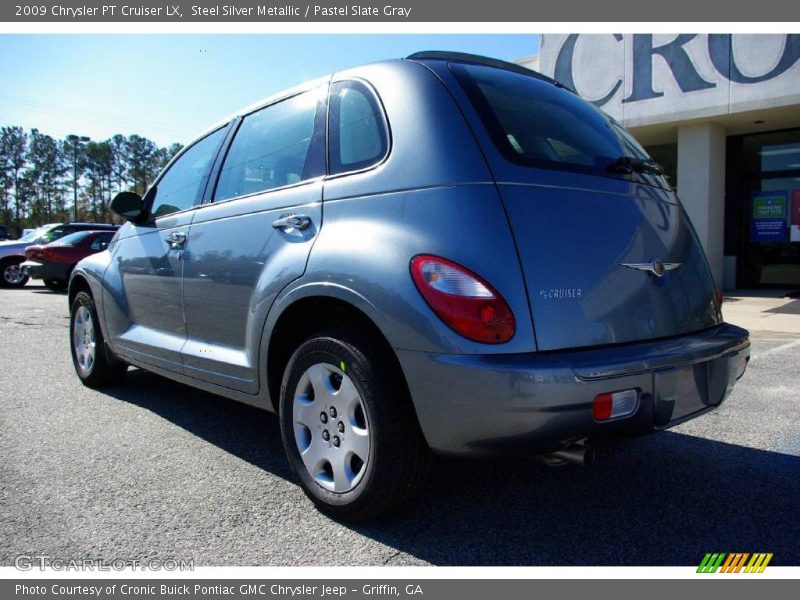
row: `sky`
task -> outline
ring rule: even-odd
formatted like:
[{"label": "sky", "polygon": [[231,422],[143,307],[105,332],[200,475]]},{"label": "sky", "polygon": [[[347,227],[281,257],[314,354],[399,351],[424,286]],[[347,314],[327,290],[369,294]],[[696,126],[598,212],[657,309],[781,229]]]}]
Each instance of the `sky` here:
[{"label": "sky", "polygon": [[116,133],[144,135],[163,147],[174,142],[186,143],[225,116],[266,96],[327,73],[378,60],[403,57],[421,50],[454,50],[485,55],[510,61],[538,53],[539,35],[328,35],[182,35],[0,35],[0,124],[34,128],[60,138],[72,133],[102,140]]}]

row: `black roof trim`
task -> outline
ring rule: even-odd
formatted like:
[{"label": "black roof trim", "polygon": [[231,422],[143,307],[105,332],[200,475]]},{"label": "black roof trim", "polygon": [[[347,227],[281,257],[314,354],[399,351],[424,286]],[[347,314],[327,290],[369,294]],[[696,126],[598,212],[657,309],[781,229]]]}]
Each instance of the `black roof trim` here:
[{"label": "black roof trim", "polygon": [[119,225],[111,223],[100,223],[84,221],[67,221],[56,224],[59,226],[84,226],[104,228],[119,228]]},{"label": "black roof trim", "polygon": [[498,68],[512,72],[533,77],[569,91],[575,94],[575,91],[555,80],[538,72],[518,64],[483,56],[466,53],[445,51],[421,51],[408,56],[406,60],[439,60],[475,64]]}]

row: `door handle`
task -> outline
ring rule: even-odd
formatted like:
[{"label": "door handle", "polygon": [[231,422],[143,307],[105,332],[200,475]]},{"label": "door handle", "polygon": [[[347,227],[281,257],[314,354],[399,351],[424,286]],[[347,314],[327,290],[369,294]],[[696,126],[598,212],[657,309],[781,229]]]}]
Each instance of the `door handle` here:
[{"label": "door handle", "polygon": [[282,216],[273,222],[272,226],[277,229],[293,229],[301,231],[307,229],[312,223],[311,218],[305,215],[298,215],[288,214]]},{"label": "door handle", "polygon": [[187,238],[186,234],[182,232],[173,232],[164,238],[169,245],[171,249],[181,249],[185,245]]}]

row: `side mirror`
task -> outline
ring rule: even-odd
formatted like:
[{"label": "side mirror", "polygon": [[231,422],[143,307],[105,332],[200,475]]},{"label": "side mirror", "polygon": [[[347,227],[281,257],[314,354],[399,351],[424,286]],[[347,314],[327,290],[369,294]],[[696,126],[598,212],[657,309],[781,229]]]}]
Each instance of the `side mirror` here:
[{"label": "side mirror", "polygon": [[124,219],[132,222],[136,222],[144,215],[145,209],[145,204],[141,196],[134,192],[119,192],[112,200],[109,205],[109,209],[115,214]]}]

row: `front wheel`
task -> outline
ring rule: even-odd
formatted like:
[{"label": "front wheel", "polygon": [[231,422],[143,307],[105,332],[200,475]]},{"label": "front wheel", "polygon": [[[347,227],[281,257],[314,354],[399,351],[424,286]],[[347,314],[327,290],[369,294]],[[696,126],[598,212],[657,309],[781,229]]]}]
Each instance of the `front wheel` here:
[{"label": "front wheel", "polygon": [[304,342],[291,357],[285,372],[281,392],[280,415],[283,444],[290,462],[305,492],[318,508],[334,517],[351,521],[361,521],[378,517],[399,509],[415,498],[427,473],[428,451],[416,421],[404,381],[384,349],[367,337],[350,332],[339,331],[320,335]]},{"label": "front wheel", "polygon": [[14,288],[22,287],[28,282],[29,277],[25,269],[21,265],[23,258],[15,258],[4,261],[0,267],[0,284],[5,287]]},{"label": "front wheel", "polygon": [[99,388],[117,382],[124,374],[128,366],[111,355],[110,351],[106,348],[99,324],[95,303],[91,295],[85,292],[79,292],[73,301],[71,309],[70,333],[72,357],[75,370],[84,385],[94,388]]}]

